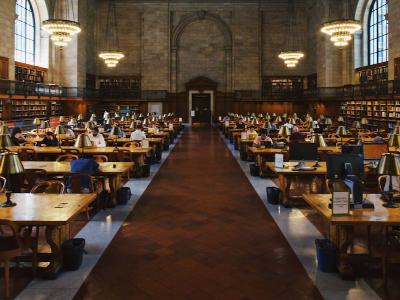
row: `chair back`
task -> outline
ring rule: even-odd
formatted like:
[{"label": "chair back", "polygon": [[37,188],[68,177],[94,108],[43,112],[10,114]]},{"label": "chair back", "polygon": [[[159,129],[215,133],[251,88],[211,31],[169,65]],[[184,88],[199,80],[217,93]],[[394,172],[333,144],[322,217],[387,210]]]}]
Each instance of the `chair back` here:
[{"label": "chair back", "polygon": [[6,183],[7,182],[6,178],[5,178],[1,176],[0,177],[0,193],[3,193],[5,189]]},{"label": "chair back", "polygon": [[115,160],[117,162],[130,162],[132,161],[131,154],[129,150],[121,149],[117,149],[113,151]]},{"label": "chair back", "polygon": [[4,228],[5,227],[9,229],[9,230],[3,230],[3,232],[9,232],[12,234],[0,235],[0,261],[9,260],[9,259],[19,255],[22,251],[23,247],[23,243],[20,236],[18,227],[15,222],[8,220],[0,219],[0,227]]},{"label": "chair back", "polygon": [[123,147],[129,147],[136,148],[141,146],[140,142],[130,141],[132,142],[128,142],[124,143]]},{"label": "chair back", "polygon": [[63,149],[62,153],[69,154],[79,155],[80,153],[78,149]]},{"label": "chair back", "polygon": [[64,177],[64,184],[66,185],[68,194],[69,193],[78,193],[78,194],[82,193],[82,192],[84,188],[88,188],[88,192],[91,193],[95,192],[95,190],[93,180],[91,176],[87,174],[81,173],[72,173],[70,174],[65,174]]},{"label": "chair back", "polygon": [[33,149],[27,148],[19,148],[17,151],[21,160],[24,161],[31,161],[35,160],[35,151]]},{"label": "chair back", "polygon": [[49,181],[41,182],[37,184],[32,188],[31,193],[38,194],[38,193],[55,194],[63,194],[65,190],[65,186],[62,182],[55,180],[51,180]]},{"label": "chair back", "polygon": [[64,154],[57,157],[56,161],[59,162],[70,162],[70,161],[79,159],[79,156],[75,154],[71,154],[67,153],[69,154]]},{"label": "chair back", "polygon": [[108,156],[104,155],[93,155],[93,157],[97,163],[104,162],[108,162]]},{"label": "chair back", "polygon": [[44,181],[47,179],[47,173],[45,170],[41,169],[25,169],[24,189],[28,191],[31,191],[33,187],[34,186],[39,183],[39,182]]}]

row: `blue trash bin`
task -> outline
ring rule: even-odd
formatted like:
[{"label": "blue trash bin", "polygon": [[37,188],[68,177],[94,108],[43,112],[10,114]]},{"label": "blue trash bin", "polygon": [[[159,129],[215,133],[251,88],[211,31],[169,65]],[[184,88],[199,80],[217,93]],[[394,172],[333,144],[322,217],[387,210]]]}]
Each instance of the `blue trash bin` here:
[{"label": "blue trash bin", "polygon": [[317,239],[315,240],[316,248],[318,265],[318,269],[322,272],[326,272],[331,273],[336,271],[336,263],[337,249],[335,244],[329,240],[327,239]]}]

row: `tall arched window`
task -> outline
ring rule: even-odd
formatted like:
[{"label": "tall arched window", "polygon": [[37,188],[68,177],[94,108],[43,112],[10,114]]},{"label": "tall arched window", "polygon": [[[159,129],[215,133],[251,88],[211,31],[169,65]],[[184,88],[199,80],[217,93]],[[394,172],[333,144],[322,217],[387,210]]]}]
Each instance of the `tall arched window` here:
[{"label": "tall arched window", "polygon": [[369,65],[371,65],[388,61],[388,22],[386,18],[387,10],[387,0],[374,0],[371,6],[369,17],[368,49],[369,59]]},{"label": "tall arched window", "polygon": [[15,23],[15,60],[21,62],[29,64],[35,64],[35,20],[33,11],[32,6],[29,0],[16,0],[16,13],[18,18]]}]

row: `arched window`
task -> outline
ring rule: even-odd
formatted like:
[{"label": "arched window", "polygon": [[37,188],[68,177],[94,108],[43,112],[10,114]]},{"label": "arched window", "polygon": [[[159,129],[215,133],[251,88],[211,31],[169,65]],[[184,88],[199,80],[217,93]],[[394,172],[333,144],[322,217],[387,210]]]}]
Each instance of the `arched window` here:
[{"label": "arched window", "polygon": [[371,65],[388,61],[388,22],[386,18],[387,10],[387,0],[374,0],[371,6],[369,16],[368,49],[369,65]]},{"label": "arched window", "polygon": [[18,18],[15,23],[15,60],[21,62],[29,64],[35,64],[35,42],[36,38],[35,25],[35,20],[33,11],[32,6],[29,0],[16,0],[16,13]]}]

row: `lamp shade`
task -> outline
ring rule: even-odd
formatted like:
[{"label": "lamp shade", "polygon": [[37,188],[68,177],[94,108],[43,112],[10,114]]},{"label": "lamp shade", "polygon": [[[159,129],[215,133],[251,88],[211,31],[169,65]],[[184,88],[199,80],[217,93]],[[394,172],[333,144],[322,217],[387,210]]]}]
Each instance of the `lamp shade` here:
[{"label": "lamp shade", "polygon": [[277,116],[276,113],[272,113],[272,117],[276,117]]},{"label": "lamp shade", "polygon": [[268,129],[272,129],[272,125],[269,121],[265,122],[264,127],[264,128]]},{"label": "lamp shade", "polygon": [[122,116],[120,120],[122,122],[126,122],[127,120],[128,119],[124,116]]},{"label": "lamp shade", "polygon": [[289,124],[296,125],[296,120],[293,118],[289,118],[288,122]]},{"label": "lamp shade", "polygon": [[318,147],[327,147],[327,145],[322,134],[316,134],[311,137],[311,143],[313,143],[317,144]]},{"label": "lamp shade", "polygon": [[277,116],[275,121],[279,123],[283,122],[282,121],[282,117],[281,116]]},{"label": "lamp shade", "polygon": [[85,129],[92,129],[96,127],[97,126],[93,123],[95,122],[90,121],[85,124]]},{"label": "lamp shade", "polygon": [[368,125],[368,119],[365,117],[364,116],[361,120],[361,125]]},{"label": "lamp shade", "polygon": [[0,135],[4,135],[8,134],[6,135],[10,134],[9,127],[8,129],[7,125],[0,125]]},{"label": "lamp shade", "polygon": [[35,126],[40,126],[41,124],[41,120],[38,118],[34,118],[33,122],[31,123]]},{"label": "lamp shade", "polygon": [[115,113],[115,118],[120,118],[120,117],[119,113]]},{"label": "lamp shade", "polygon": [[399,176],[400,174],[400,163],[398,157],[398,155],[391,153],[387,153],[383,154],[380,160],[378,167],[378,174],[382,175]]},{"label": "lamp shade", "polygon": [[108,125],[112,125],[113,123],[111,118],[107,118],[109,119],[106,119],[105,124]]},{"label": "lamp shade", "polygon": [[45,129],[50,128],[50,124],[48,120],[43,120],[45,121],[41,121],[40,129]]},{"label": "lamp shade", "polygon": [[4,148],[13,146],[12,142],[11,141],[10,135],[8,134],[0,134],[0,148],[2,149],[6,149]]},{"label": "lamp shade", "polygon": [[347,130],[345,126],[338,126],[336,133],[336,135],[340,136],[344,136],[347,135]]},{"label": "lamp shade", "polygon": [[55,129],[54,133],[57,135],[62,135],[66,134],[66,132],[64,126],[60,125],[58,125]]},{"label": "lamp shade", "polygon": [[122,133],[122,129],[121,131],[120,127],[116,126],[113,126],[110,132],[110,135],[113,136],[120,136]]},{"label": "lamp shade", "polygon": [[326,118],[325,120],[325,124],[328,125],[332,125],[333,123],[331,118]]},{"label": "lamp shade", "polygon": [[85,148],[90,147],[94,146],[93,145],[88,135],[83,133],[81,134],[79,134],[75,142],[74,147]]},{"label": "lamp shade", "polygon": [[136,128],[135,123],[135,121],[132,121],[130,124],[129,128],[131,129],[135,129]]},{"label": "lamp shade", "polygon": [[352,125],[352,127],[357,129],[361,128],[361,123],[358,121],[354,121]]},{"label": "lamp shade", "polygon": [[81,114],[79,114],[77,118],[78,121],[82,121],[83,119],[83,115]]},{"label": "lamp shade", "polygon": [[279,130],[278,134],[283,137],[286,138],[290,136],[290,131],[288,127],[286,126],[282,126]]},{"label": "lamp shade", "polygon": [[283,113],[282,116],[283,118],[287,118],[287,113]]},{"label": "lamp shade", "polygon": [[308,124],[308,128],[312,129],[316,129],[319,128],[319,125],[313,121],[310,121]]},{"label": "lamp shade", "polygon": [[389,147],[393,147],[400,148],[400,134],[391,134],[389,138],[388,145]]},{"label": "lamp shade", "polygon": [[95,116],[92,115],[89,120],[91,122],[95,122],[96,120],[96,116],[94,115]]},{"label": "lamp shade", "polygon": [[19,157],[18,153],[7,152],[0,155],[0,174],[3,175],[9,175],[20,174],[24,172],[24,169]]},{"label": "lamp shade", "polygon": [[59,119],[59,120],[60,123],[64,123],[65,121],[65,117],[64,116],[60,116]]},{"label": "lamp shade", "polygon": [[126,114],[127,119],[128,118],[130,117],[130,113],[128,111]]},{"label": "lamp shade", "polygon": [[340,115],[337,119],[338,122],[344,122],[344,118],[341,116]]}]

